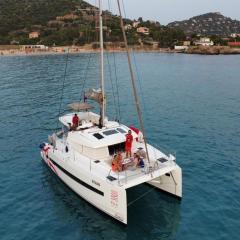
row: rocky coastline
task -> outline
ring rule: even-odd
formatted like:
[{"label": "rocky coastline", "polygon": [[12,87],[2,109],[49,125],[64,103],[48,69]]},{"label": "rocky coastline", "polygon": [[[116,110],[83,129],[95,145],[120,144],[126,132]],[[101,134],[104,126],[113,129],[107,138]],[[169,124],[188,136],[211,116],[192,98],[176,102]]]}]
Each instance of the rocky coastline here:
[{"label": "rocky coastline", "polygon": [[240,54],[240,48],[233,48],[226,46],[191,46],[193,47],[189,47],[186,51],[185,49],[184,53],[191,54],[209,55],[229,55]]}]

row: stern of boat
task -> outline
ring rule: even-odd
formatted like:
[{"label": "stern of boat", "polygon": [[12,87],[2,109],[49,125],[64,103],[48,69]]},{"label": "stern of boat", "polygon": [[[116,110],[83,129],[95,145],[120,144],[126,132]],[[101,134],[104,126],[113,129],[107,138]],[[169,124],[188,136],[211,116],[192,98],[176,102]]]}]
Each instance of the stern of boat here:
[{"label": "stern of boat", "polygon": [[173,170],[152,180],[147,182],[149,184],[160,190],[161,190],[181,200],[182,196],[182,171],[180,167],[176,165],[176,168]]}]

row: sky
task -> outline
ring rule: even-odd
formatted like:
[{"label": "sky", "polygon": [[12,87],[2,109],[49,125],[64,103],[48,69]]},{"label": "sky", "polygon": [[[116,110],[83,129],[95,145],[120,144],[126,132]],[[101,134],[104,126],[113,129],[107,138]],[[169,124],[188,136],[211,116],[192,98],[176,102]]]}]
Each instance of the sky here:
[{"label": "sky", "polygon": [[[123,0],[125,8],[127,18],[133,19],[137,19],[139,17],[143,17],[144,20],[151,20],[158,21],[162,24],[165,25],[172,21],[183,20],[191,18],[191,17],[210,12],[221,12],[225,16],[234,19],[240,20],[240,0]],[[111,7],[112,12],[116,13],[117,6],[116,4],[117,0],[102,0],[105,9],[109,9],[108,5],[108,1],[110,1]],[[94,5],[99,2],[97,0],[85,0]],[[119,1],[122,2],[122,0]]]}]

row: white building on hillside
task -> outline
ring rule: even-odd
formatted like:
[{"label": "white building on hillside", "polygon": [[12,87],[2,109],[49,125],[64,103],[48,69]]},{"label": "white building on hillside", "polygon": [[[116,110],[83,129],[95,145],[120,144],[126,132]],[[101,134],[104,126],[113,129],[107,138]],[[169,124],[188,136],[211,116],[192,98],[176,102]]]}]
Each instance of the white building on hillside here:
[{"label": "white building on hillside", "polygon": [[132,25],[128,24],[124,26],[125,30],[131,30],[132,29]]},{"label": "white building on hillside", "polygon": [[238,33],[233,33],[230,35],[233,39],[234,38],[240,37],[240,34]]},{"label": "white building on hillside", "polygon": [[149,28],[145,27],[139,27],[138,29],[137,27],[137,32],[140,33],[147,35],[149,35]]}]

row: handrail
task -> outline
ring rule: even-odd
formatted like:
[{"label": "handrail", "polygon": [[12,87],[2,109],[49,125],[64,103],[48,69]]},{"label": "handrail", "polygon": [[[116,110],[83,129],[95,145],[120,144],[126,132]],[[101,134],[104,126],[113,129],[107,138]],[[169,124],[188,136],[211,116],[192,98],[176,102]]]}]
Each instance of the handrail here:
[{"label": "handrail", "polygon": [[[161,167],[157,159],[151,161],[151,159],[150,158],[150,163],[146,162],[144,168],[141,168],[141,169],[140,173],[138,170],[136,174],[128,175],[127,173],[128,169],[123,170],[125,171],[119,172],[118,173],[118,184],[120,187],[123,183],[124,180],[125,184],[126,184],[131,177],[136,177],[138,175],[142,175],[142,174],[146,175],[151,174],[160,169]],[[176,166],[176,161],[174,160],[169,160],[170,163],[174,163]],[[120,179],[120,176],[122,172],[122,175],[125,175],[125,177],[124,179]],[[171,155],[173,154],[169,154],[169,158]]]}]

